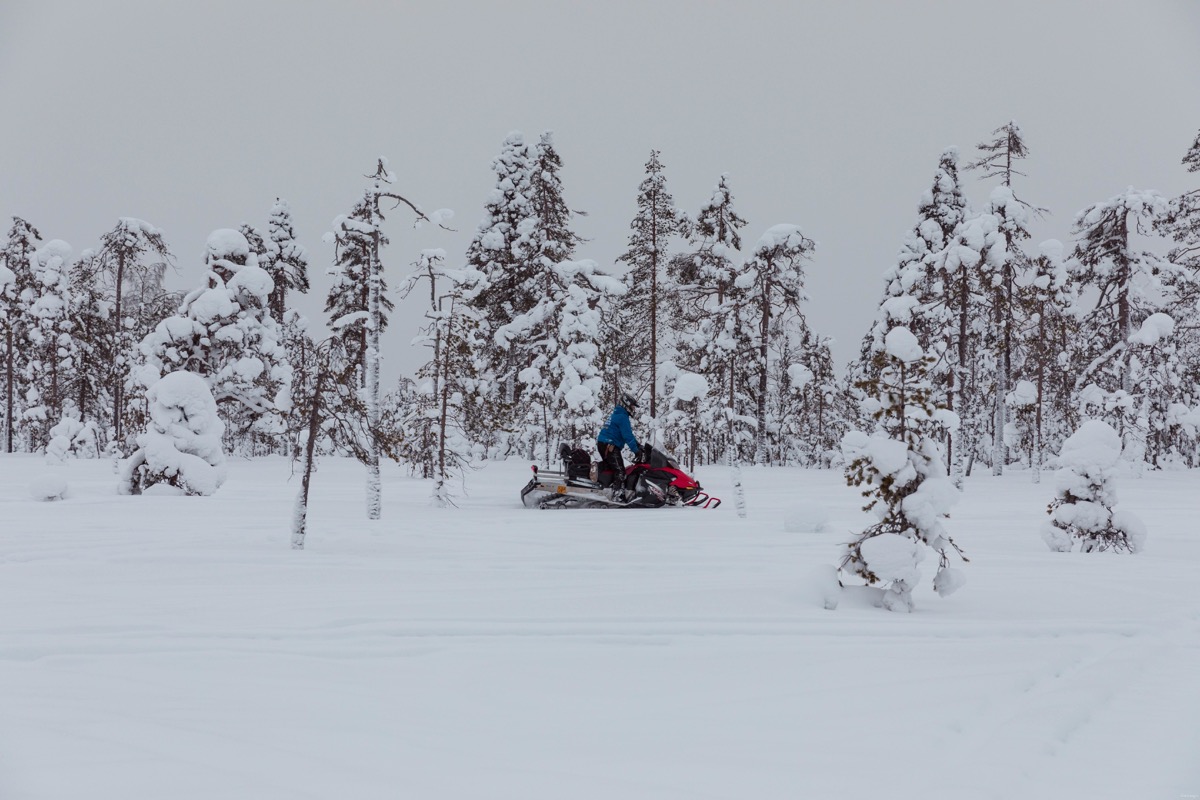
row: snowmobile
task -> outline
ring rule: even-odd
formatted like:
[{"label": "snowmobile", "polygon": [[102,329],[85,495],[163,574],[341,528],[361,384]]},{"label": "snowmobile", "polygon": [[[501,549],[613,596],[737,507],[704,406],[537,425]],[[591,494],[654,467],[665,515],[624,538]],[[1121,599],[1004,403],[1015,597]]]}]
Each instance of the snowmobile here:
[{"label": "snowmobile", "polygon": [[602,462],[593,462],[586,451],[563,444],[558,453],[563,466],[559,471],[539,470],[537,465],[532,465],[533,476],[520,493],[524,505],[531,508],[655,508],[665,506],[717,508],[722,500],[703,491],[698,481],[683,472],[674,458],[658,449],[644,444],[622,477]]}]

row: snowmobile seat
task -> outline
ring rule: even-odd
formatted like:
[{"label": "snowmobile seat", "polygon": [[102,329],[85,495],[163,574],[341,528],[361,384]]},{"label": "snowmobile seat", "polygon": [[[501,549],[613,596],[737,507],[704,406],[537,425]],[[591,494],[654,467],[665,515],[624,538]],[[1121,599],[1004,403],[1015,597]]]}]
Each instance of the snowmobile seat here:
[{"label": "snowmobile seat", "polygon": [[560,456],[565,464],[565,468],[568,479],[590,479],[592,465],[590,455],[585,451],[579,448],[571,448],[564,443],[560,448]]}]

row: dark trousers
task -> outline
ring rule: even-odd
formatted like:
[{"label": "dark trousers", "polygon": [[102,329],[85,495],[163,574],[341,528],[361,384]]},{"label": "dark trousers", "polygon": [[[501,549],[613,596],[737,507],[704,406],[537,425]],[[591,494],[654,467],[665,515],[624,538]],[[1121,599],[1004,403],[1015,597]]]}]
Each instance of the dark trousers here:
[{"label": "dark trousers", "polygon": [[[618,487],[623,486],[625,475],[625,467],[620,447],[609,443],[597,441],[597,448],[600,458],[601,466],[599,472],[609,471],[613,473],[611,480],[612,484]],[[608,484],[599,474],[602,483]]]}]

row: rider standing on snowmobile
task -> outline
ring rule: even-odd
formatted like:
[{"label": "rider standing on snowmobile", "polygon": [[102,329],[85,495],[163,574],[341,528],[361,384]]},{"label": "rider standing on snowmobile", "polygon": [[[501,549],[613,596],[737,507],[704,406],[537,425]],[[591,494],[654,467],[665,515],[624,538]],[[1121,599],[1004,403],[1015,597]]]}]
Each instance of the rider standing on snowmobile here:
[{"label": "rider standing on snowmobile", "polygon": [[627,392],[623,392],[606,425],[599,433],[597,439],[597,447],[602,464],[615,473],[616,488],[621,488],[625,473],[624,461],[621,453],[622,447],[627,447],[633,452],[638,452],[640,446],[632,431],[629,412],[636,412],[638,403],[635,397]]}]

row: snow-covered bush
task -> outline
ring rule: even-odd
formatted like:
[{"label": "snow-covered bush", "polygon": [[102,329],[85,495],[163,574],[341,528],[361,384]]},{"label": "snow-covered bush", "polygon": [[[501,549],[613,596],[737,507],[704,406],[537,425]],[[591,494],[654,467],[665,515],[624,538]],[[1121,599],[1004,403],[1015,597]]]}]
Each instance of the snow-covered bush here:
[{"label": "snow-covered bush", "polygon": [[149,430],[137,436],[138,450],[122,464],[120,490],[124,494],[140,494],[153,487],[159,487],[155,493],[174,493],[192,495],[212,495],[223,482],[226,474],[225,459],[221,447],[225,426],[218,416],[216,403],[205,379],[191,372],[181,371],[168,374],[152,385],[147,392],[150,422]]},{"label": "snow-covered bush", "polygon": [[1082,424],[1078,431],[1065,441],[1058,459],[1059,469],[1056,475],[1056,496],[1047,509],[1051,518],[1042,526],[1041,534],[1050,549],[1059,552],[1069,552],[1078,540],[1083,552],[1108,550],[1138,552],[1142,550],[1146,533],[1142,522],[1131,513],[1113,508],[1116,503],[1114,477],[1122,449],[1121,439],[1112,427],[1100,420],[1088,420]]},{"label": "snow-covered bush", "polygon": [[49,431],[50,439],[46,447],[46,459],[48,463],[57,464],[63,463],[69,455],[86,458],[99,458],[102,453],[99,428],[94,420],[83,421],[71,413],[67,413]]},{"label": "snow-covered bush", "polygon": [[847,461],[846,474],[848,485],[864,487],[862,493],[869,501],[863,509],[872,512],[878,520],[847,544],[839,568],[883,588],[880,603],[889,610],[908,611],[913,607],[911,593],[920,576],[919,566],[925,555],[922,544],[932,549],[939,555],[939,568],[933,587],[944,597],[957,589],[964,582],[959,572],[948,567],[948,550],[960,552],[940,523],[960,496],[947,474],[938,439],[958,423],[954,414],[936,405],[928,372],[933,358],[924,353],[913,334],[905,327],[895,327],[886,334],[883,350],[875,353],[879,378],[867,381],[860,387],[869,394],[863,408],[880,426],[872,435],[853,430],[843,437],[842,449]]}]

